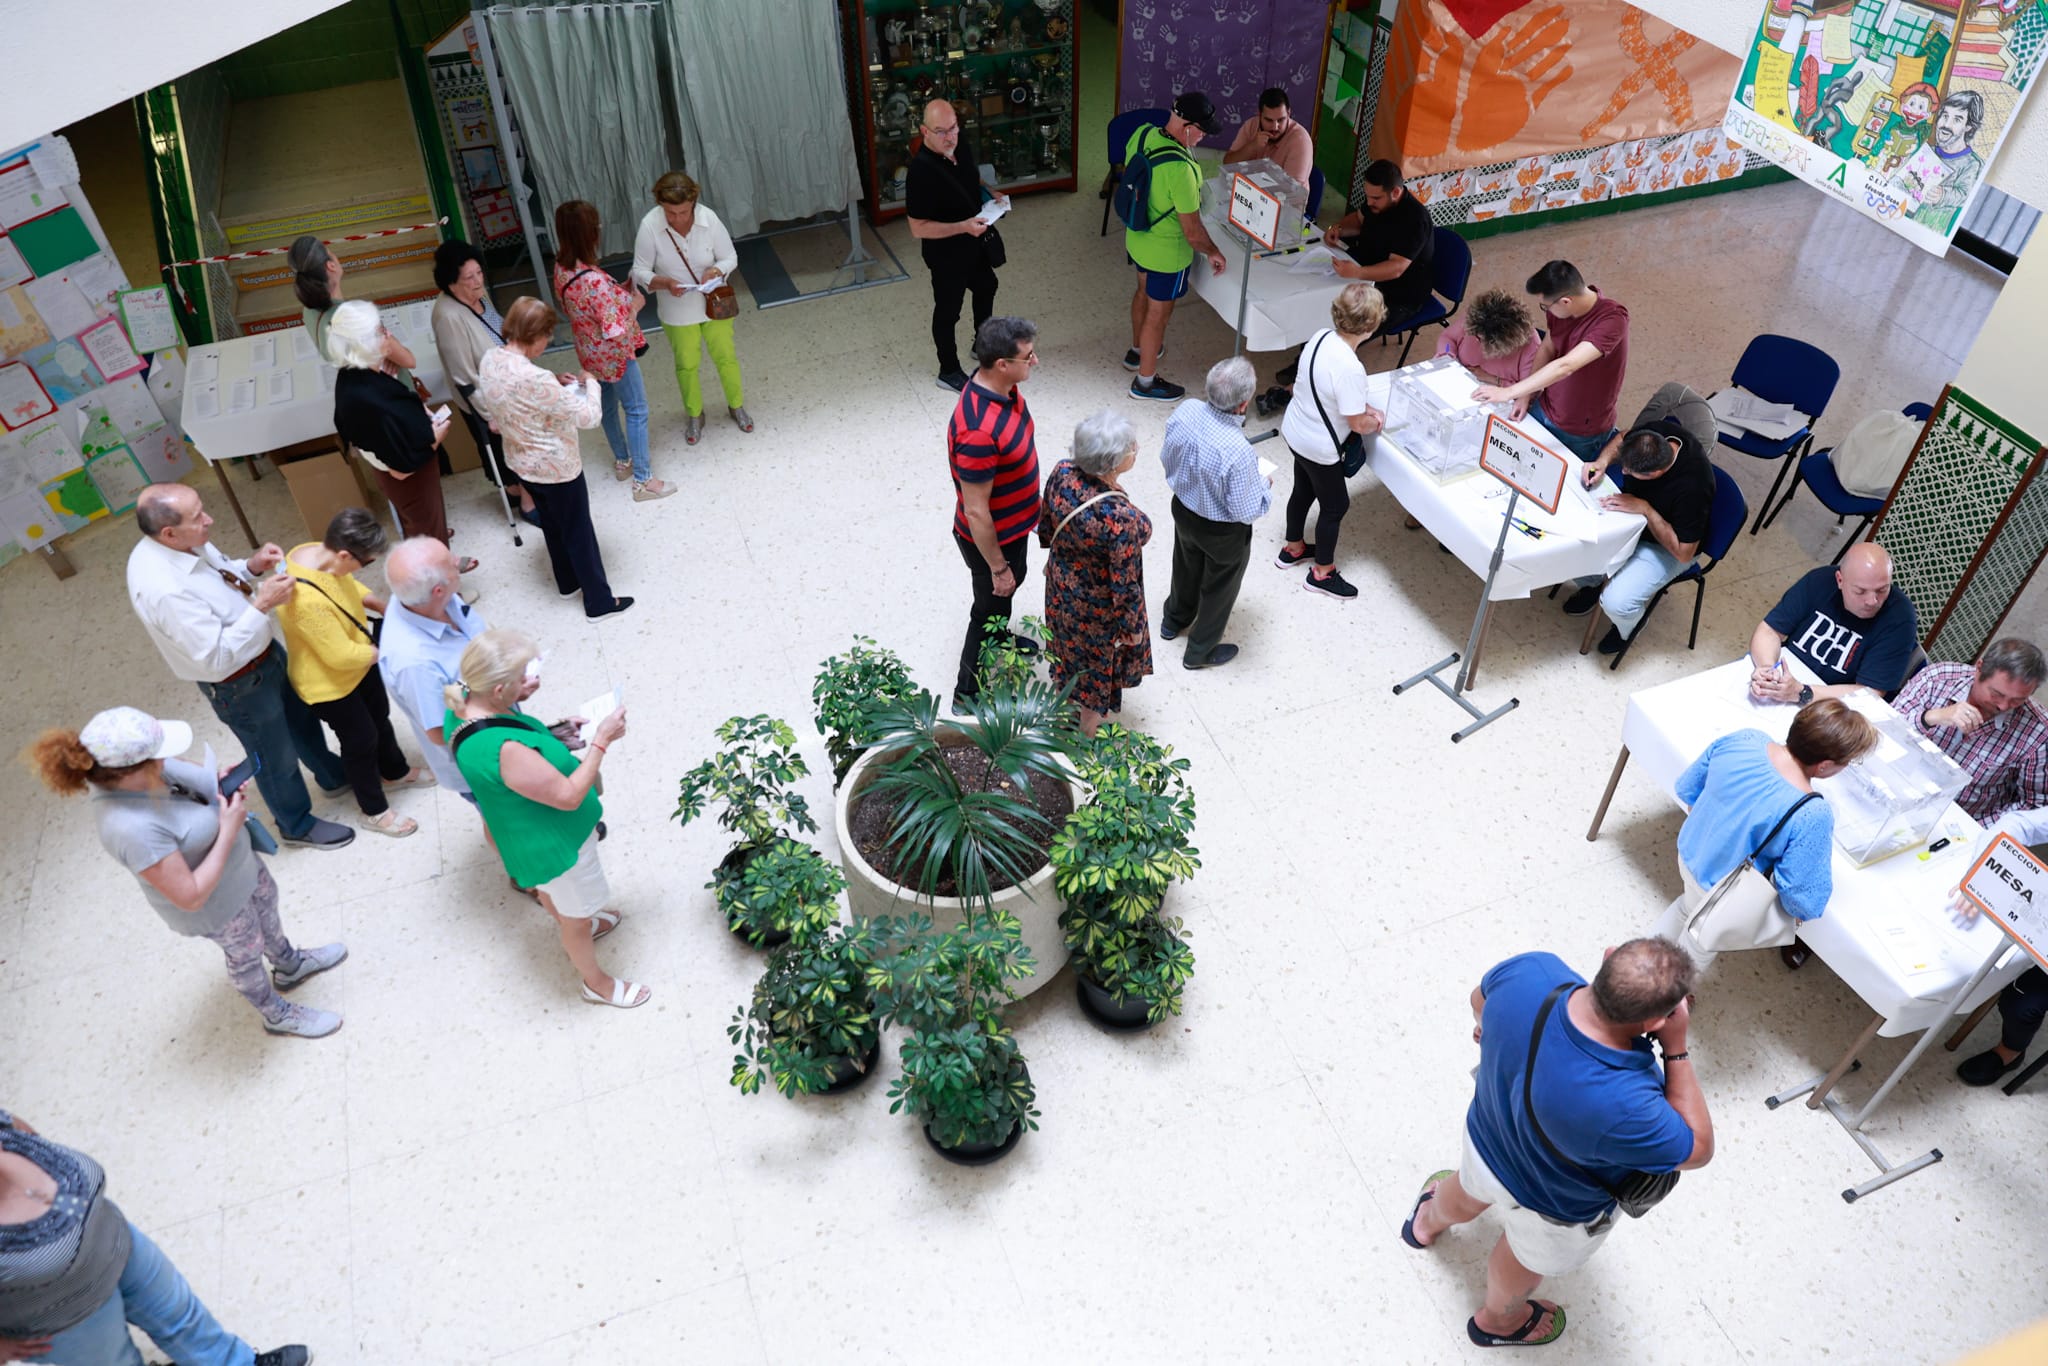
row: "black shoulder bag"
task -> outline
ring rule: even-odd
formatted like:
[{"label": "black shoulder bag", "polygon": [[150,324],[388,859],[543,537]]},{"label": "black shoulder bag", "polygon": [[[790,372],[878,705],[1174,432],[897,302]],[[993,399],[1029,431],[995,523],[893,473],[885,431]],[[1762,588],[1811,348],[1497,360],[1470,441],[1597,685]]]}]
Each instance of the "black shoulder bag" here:
[{"label": "black shoulder bag", "polygon": [[1559,997],[1573,989],[1575,984],[1566,982],[1553,989],[1538,1012],[1531,1038],[1523,1084],[1524,1112],[1537,1136],[1555,1157],[1598,1186],[1613,1198],[1624,1213],[1633,1218],[1640,1218],[1665,1198],[1679,1182],[1681,1173],[1677,1171],[1657,1172],[1630,1171],[1619,1184],[1611,1185],[1561,1152],[1543,1131],[1534,1109],[1531,1094],[1531,1082],[1539,1045],[1548,1018]]},{"label": "black shoulder bag", "polygon": [[1306,365],[1300,368],[1307,379],[1312,399],[1337,452],[1345,478],[1354,476],[1365,466],[1367,455],[1361,434],[1355,431],[1347,432],[1341,440],[1320,400],[1314,377],[1314,358],[1332,333],[1326,332],[1318,339]]},{"label": "black shoulder bag", "polygon": [[[990,223],[982,234],[976,239],[985,261],[993,269],[1002,268],[1007,262],[1006,246],[996,224]],[[957,191],[962,191],[962,198],[974,198],[969,218],[979,215],[982,205],[978,198],[967,195],[960,183],[948,177],[948,182]],[[980,183],[977,170],[977,188]]]}]

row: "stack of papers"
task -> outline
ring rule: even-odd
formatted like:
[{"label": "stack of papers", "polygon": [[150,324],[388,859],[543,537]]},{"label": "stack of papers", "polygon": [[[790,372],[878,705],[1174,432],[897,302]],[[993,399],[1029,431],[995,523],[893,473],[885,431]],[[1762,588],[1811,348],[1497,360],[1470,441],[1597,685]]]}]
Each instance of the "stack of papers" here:
[{"label": "stack of papers", "polygon": [[1709,399],[1709,406],[1722,430],[1733,436],[1748,432],[1776,441],[1790,438],[1807,426],[1807,419],[1789,404],[1767,401],[1737,385],[1717,392]]}]

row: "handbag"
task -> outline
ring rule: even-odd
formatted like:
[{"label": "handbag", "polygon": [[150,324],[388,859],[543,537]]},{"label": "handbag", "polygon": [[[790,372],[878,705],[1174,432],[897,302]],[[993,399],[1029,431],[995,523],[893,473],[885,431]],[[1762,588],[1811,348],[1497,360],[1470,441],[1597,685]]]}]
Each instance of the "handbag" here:
[{"label": "handbag", "polygon": [[[738,306],[736,293],[729,283],[722,281],[718,286],[704,292],[707,317],[712,320],[728,320],[737,316]],[[694,282],[701,284],[701,280],[688,260],[681,242],[672,229],[667,229],[679,258]]]},{"label": "handbag", "polygon": [[1707,892],[1687,920],[1681,934],[1705,952],[1722,952],[1790,945],[1797,936],[1796,922],[1782,909],[1773,879],[1756,868],[1756,861],[1802,806],[1821,797],[1819,793],[1807,793],[1790,807],[1751,854]]},{"label": "handbag", "polygon": [[1038,527],[1042,548],[1049,552],[1056,543],[1059,536],[1070,522],[1088,507],[1113,497],[1125,497],[1119,490],[1108,490],[1084,501],[1071,510],[1048,535],[1045,530],[1045,522],[1041,520]]},{"label": "handbag", "polygon": [[[985,262],[992,269],[999,269],[1007,263],[1006,246],[996,225],[991,222],[976,240]],[[968,198],[964,189],[957,180],[947,177],[947,183],[960,192],[962,198]],[[970,217],[978,215],[982,202],[976,197],[972,204]]]},{"label": "handbag", "polygon": [[1365,466],[1367,454],[1361,433],[1349,431],[1341,441],[1319,397],[1314,378],[1314,360],[1322,345],[1331,334],[1326,332],[1319,339],[1302,371],[1307,377],[1312,399],[1339,456],[1345,478],[1353,477]]},{"label": "handbag", "polygon": [[1523,1084],[1524,1113],[1537,1136],[1556,1158],[1605,1191],[1630,1218],[1640,1218],[1665,1198],[1679,1182],[1682,1173],[1677,1171],[1651,1172],[1632,1170],[1617,1184],[1611,1184],[1571,1159],[1556,1147],[1542,1129],[1531,1100],[1531,1083],[1538,1049],[1546,1022],[1558,998],[1576,985],[1566,981],[1555,987],[1545,999],[1537,1015],[1531,1038]]}]

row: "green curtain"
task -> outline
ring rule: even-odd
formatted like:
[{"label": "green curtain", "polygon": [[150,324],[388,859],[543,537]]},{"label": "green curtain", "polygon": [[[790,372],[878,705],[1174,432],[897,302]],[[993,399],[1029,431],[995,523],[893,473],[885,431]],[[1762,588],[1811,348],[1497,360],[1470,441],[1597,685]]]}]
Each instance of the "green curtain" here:
[{"label": "green curtain", "polygon": [[532,209],[537,229],[551,239],[554,206],[575,198],[594,203],[602,217],[601,251],[606,255],[630,254],[638,221],[651,202],[654,181],[673,166],[674,150],[660,56],[664,43],[662,13],[651,6],[599,5],[497,6],[485,12],[539,195]]}]

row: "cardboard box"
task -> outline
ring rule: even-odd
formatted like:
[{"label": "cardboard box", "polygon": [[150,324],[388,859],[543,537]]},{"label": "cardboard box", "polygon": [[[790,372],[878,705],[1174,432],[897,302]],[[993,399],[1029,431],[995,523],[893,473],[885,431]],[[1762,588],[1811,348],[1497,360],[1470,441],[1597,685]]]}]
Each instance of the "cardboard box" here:
[{"label": "cardboard box", "polygon": [[277,462],[284,478],[304,523],[307,540],[322,539],[334,514],[346,507],[365,506],[384,514],[384,501],[380,495],[374,498],[362,487],[350,465],[337,450]]},{"label": "cardboard box", "polygon": [[460,473],[481,468],[481,457],[465,419],[459,411],[453,411],[451,406],[451,417],[448,430],[440,448],[447,456],[451,473]]}]

